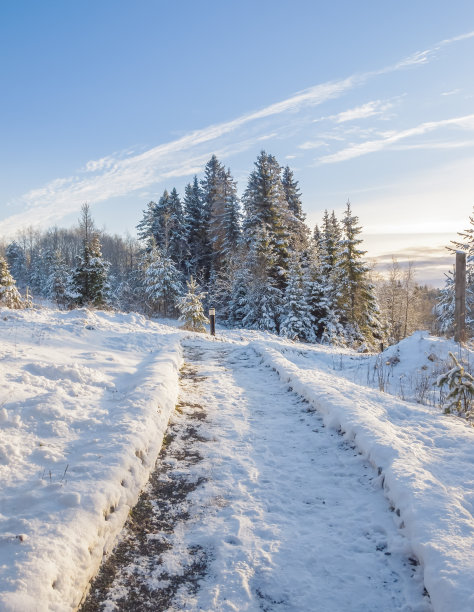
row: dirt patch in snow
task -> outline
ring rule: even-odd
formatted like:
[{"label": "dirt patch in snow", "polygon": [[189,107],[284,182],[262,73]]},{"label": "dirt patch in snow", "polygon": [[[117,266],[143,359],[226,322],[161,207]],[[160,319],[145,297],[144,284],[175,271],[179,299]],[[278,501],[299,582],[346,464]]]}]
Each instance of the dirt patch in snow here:
[{"label": "dirt patch in snow", "polygon": [[[96,612],[104,610],[119,610],[123,611],[152,610],[156,612],[169,609],[178,591],[195,593],[199,587],[199,582],[206,574],[210,553],[200,546],[192,546],[183,551],[180,567],[166,567],[163,557],[172,547],[172,534],[190,519],[190,494],[206,481],[205,476],[196,476],[196,471],[191,469],[203,459],[196,448],[196,442],[207,441],[200,431],[200,426],[206,419],[205,409],[199,404],[186,400],[186,390],[190,390],[202,383],[204,377],[197,375],[197,368],[186,362],[181,372],[181,386],[183,391],[163,441],[162,448],[155,468],[135,507],[131,510],[120,540],[110,555],[105,559],[97,576],[92,583],[87,597],[80,608],[80,612]],[[192,354],[190,358],[199,359],[199,355]]]}]

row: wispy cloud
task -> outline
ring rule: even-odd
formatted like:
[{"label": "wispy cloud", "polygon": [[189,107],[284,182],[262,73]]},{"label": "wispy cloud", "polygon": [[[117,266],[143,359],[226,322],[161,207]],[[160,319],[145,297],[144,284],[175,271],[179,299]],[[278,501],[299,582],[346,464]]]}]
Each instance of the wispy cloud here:
[{"label": "wispy cloud", "polygon": [[474,129],[474,114],[442,120],[438,121],[426,122],[412,128],[396,132],[386,132],[386,135],[382,138],[351,145],[342,150],[335,153],[320,157],[318,161],[321,163],[335,163],[345,161],[371,153],[380,151],[402,140],[416,136],[420,136],[438,129],[450,126],[454,126],[470,130]]},{"label": "wispy cloud", "polygon": [[392,147],[395,150],[401,151],[412,150],[446,150],[467,148],[474,147],[474,140],[469,140],[459,141],[434,142],[416,143],[412,144],[396,145]]},{"label": "wispy cloud", "polygon": [[[19,212],[2,221],[2,232],[7,235],[28,224],[50,224],[79,209],[83,202],[97,203],[147,189],[165,179],[171,177],[191,175],[199,170],[212,153],[222,152],[229,156],[250,148],[274,133],[274,125],[269,128],[267,120],[281,116],[287,118],[295,116],[304,109],[311,108],[344,95],[355,88],[380,75],[427,63],[441,47],[474,36],[474,31],[454,38],[442,41],[432,48],[410,56],[393,65],[374,71],[354,74],[346,78],[316,85],[256,111],[244,114],[234,119],[191,132],[181,137],[137,154],[129,151],[124,154],[114,154],[89,161],[77,174],[55,180],[18,198],[12,203]],[[385,147],[409,136],[409,130],[404,133],[390,135],[380,140],[369,141],[322,159],[326,163],[352,157]],[[342,123],[358,118],[368,117],[386,110],[381,101],[377,100],[339,114],[337,122]],[[431,124],[425,124],[420,133],[434,129]]]},{"label": "wispy cloud", "polygon": [[394,104],[392,101],[386,100],[374,100],[339,113],[337,114],[320,117],[311,121],[314,123],[318,123],[330,121],[334,122],[337,124],[368,118],[376,116],[387,118],[389,117],[387,111],[393,108]]},{"label": "wispy cloud", "polygon": [[441,95],[444,96],[452,96],[457,94],[461,92],[462,90],[458,88],[448,91],[442,92]]}]

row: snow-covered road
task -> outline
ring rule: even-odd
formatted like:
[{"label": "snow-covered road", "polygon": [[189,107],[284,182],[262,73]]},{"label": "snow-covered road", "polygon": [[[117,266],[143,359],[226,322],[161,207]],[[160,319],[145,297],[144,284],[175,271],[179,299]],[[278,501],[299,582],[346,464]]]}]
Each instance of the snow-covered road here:
[{"label": "snow-covered road", "polygon": [[[181,478],[200,486],[189,488],[185,511],[166,536],[167,546],[159,550],[154,568],[143,574],[143,560],[125,564],[103,600],[106,610],[127,609],[127,582],[122,576],[135,572],[148,584],[148,590],[168,590],[177,576],[182,576],[181,586],[173,591],[172,606],[165,609],[218,611],[237,610],[352,611],[431,610],[429,600],[424,596],[421,571],[410,558],[410,546],[397,527],[398,518],[384,497],[379,476],[354,446],[333,430],[327,429],[310,405],[293,393],[250,347],[193,337],[184,340],[185,360],[197,369],[196,376],[183,380],[180,401],[182,406],[204,408],[206,417],[194,421],[196,429],[191,444],[200,461],[186,461],[184,450],[189,444],[189,421],[178,413],[172,423],[174,451],[165,460],[169,468],[164,478]],[[204,551],[205,571],[196,591],[195,582],[184,579],[189,572],[190,551]]]}]

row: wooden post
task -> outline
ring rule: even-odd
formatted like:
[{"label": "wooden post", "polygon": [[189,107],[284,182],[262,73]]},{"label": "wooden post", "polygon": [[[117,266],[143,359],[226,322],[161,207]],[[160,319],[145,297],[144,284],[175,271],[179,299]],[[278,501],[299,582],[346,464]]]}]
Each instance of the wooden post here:
[{"label": "wooden post", "polygon": [[455,333],[454,338],[456,342],[465,342],[465,326],[466,304],[466,253],[458,250],[456,253],[455,276]]},{"label": "wooden post", "polygon": [[211,335],[215,336],[215,308],[211,308],[209,309],[210,327],[210,331]]}]

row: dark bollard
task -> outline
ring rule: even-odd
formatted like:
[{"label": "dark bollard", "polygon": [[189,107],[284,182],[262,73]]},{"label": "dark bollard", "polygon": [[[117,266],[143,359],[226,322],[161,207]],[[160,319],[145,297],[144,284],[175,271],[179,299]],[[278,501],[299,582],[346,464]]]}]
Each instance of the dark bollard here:
[{"label": "dark bollard", "polygon": [[210,308],[209,310],[210,328],[210,334],[214,336],[215,336],[215,310],[214,308]]}]

